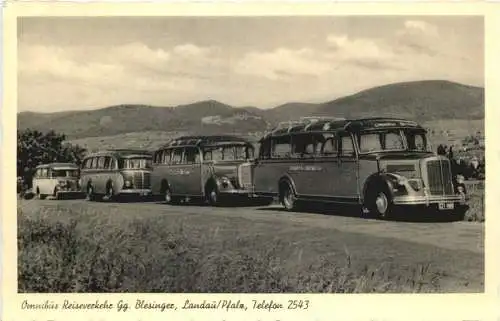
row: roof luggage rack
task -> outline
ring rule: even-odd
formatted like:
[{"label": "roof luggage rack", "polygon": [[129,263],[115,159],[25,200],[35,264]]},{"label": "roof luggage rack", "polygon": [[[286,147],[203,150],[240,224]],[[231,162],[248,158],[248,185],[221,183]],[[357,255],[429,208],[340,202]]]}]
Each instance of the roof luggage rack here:
[{"label": "roof luggage rack", "polygon": [[324,116],[309,116],[307,117],[301,117],[300,120],[302,122],[314,123],[320,121],[339,121],[346,120],[346,119],[342,117]]},{"label": "roof luggage rack", "polygon": [[308,116],[306,117],[302,117],[298,120],[283,121],[278,123],[276,127],[269,131],[267,131],[268,135],[270,133],[275,133],[276,131],[288,128],[287,132],[290,132],[293,128],[297,126],[301,126],[301,125],[305,127],[320,121],[342,121],[346,120],[345,118],[328,116]]}]

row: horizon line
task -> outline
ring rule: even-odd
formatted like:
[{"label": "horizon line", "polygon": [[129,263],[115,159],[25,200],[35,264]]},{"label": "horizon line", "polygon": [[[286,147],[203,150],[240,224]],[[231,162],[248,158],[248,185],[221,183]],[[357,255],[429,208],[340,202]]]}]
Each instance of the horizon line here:
[{"label": "horizon line", "polygon": [[172,108],[183,107],[199,103],[210,102],[214,102],[237,109],[256,108],[263,111],[270,110],[289,104],[309,104],[313,105],[322,104],[358,94],[369,90],[392,85],[409,83],[436,82],[447,82],[463,86],[472,87],[485,90],[485,86],[472,85],[445,79],[424,79],[420,80],[406,81],[388,83],[381,85],[369,87],[357,91],[353,93],[344,95],[322,102],[294,101],[288,101],[269,108],[264,108],[252,105],[242,106],[238,106],[226,103],[216,99],[207,99],[199,100],[188,103],[184,103],[171,106],[152,105],[141,103],[124,103],[99,107],[95,108],[87,109],[65,110],[61,111],[49,112],[26,110],[17,112],[17,116],[21,113],[46,114],[53,114],[71,112],[84,112],[101,110],[115,107],[130,106],[140,106],[158,108]]}]

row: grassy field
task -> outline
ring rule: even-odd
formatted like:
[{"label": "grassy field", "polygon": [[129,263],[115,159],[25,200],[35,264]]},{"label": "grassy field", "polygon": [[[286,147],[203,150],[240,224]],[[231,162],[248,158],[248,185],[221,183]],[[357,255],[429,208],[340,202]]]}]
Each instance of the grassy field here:
[{"label": "grassy field", "polygon": [[140,207],[127,208],[122,205],[98,204],[100,209],[56,203],[45,207],[18,207],[18,291],[23,292],[258,292],[331,292],[335,293],[434,292],[470,291],[482,287],[483,268],[479,254],[461,250],[453,251],[432,246],[365,234],[360,234],[309,226],[286,220],[275,224],[251,219],[251,214],[245,217],[184,213],[165,212],[165,207],[157,205],[143,213],[137,211]]},{"label": "grassy field", "polygon": [[485,123],[484,119],[478,120],[445,119],[441,120],[429,121],[422,124],[425,128],[432,130],[429,136],[435,149],[440,144],[444,144],[449,145],[461,143],[462,139],[469,135],[474,135],[478,132],[485,133]]},{"label": "grassy field", "polygon": [[485,186],[484,181],[479,181],[477,182],[470,182],[466,183],[467,188],[468,190],[469,198],[468,202],[469,208],[465,214],[464,220],[468,221],[481,222],[485,222]]}]

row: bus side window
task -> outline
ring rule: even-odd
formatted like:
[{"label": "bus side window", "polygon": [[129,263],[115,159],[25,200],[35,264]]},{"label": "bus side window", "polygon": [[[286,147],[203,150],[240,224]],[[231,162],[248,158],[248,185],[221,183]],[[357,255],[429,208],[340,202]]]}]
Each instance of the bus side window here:
[{"label": "bus side window", "polygon": [[355,155],[354,147],[353,142],[350,136],[342,136],[341,141],[341,147],[340,145],[341,151],[340,149],[341,156],[348,157],[354,157]]},{"label": "bus side window", "polygon": [[171,164],[175,165],[177,164],[181,164],[182,160],[183,153],[183,149],[181,148],[176,148],[178,149],[174,149],[173,152],[171,160]]},{"label": "bus side window", "polygon": [[111,169],[111,158],[110,156],[106,156],[104,159],[104,168],[109,169]]},{"label": "bus side window", "polygon": [[194,164],[199,163],[199,156],[198,149],[196,148],[186,148],[184,158],[183,164]]},{"label": "bus side window", "polygon": [[212,151],[210,150],[204,150],[203,153],[203,160],[208,161],[212,160]]},{"label": "bus side window", "polygon": [[327,138],[327,140],[323,143],[321,152],[321,156],[338,156],[338,144],[337,137],[333,136],[334,137]]},{"label": "bus side window", "polygon": [[287,135],[288,136],[277,137],[272,140],[272,157],[281,159],[284,158],[289,158],[291,155],[292,150],[290,149],[292,148],[291,143],[291,137]]},{"label": "bus side window", "polygon": [[291,140],[292,144],[291,156],[295,158],[313,157],[315,153],[315,140],[313,136],[309,134],[298,134],[293,136]]},{"label": "bus side window", "polygon": [[102,156],[100,157],[99,158],[97,168],[100,169],[105,169],[105,158],[106,157]]},{"label": "bus side window", "polygon": [[90,167],[88,168],[95,169],[97,168],[97,157],[92,157],[90,161]]},{"label": "bus side window", "polygon": [[110,166],[109,168],[113,170],[117,169],[117,162],[115,158],[113,157],[112,156],[110,162]]},{"label": "bus side window", "polygon": [[271,142],[269,139],[265,139],[265,140],[261,142],[259,149],[259,158],[263,159],[267,159],[270,158],[271,152]]},{"label": "bus side window", "polygon": [[171,151],[170,149],[163,149],[165,150],[160,150],[158,153],[158,158],[157,163],[162,164],[168,164],[170,163]]}]

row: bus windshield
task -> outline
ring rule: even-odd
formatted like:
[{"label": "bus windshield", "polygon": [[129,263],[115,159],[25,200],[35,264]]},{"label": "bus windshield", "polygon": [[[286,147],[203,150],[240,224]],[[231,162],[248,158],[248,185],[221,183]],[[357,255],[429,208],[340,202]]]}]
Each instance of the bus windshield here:
[{"label": "bus windshield", "polygon": [[412,130],[392,130],[393,131],[359,133],[358,138],[358,142],[360,153],[364,154],[369,153],[389,151],[420,151],[425,152],[429,150],[429,148],[426,137],[424,132]]},{"label": "bus windshield", "polygon": [[253,157],[253,149],[252,147],[237,145],[231,146],[224,146],[211,148],[204,151],[204,160],[226,161],[241,160],[245,160]]},{"label": "bus windshield", "polygon": [[431,151],[431,147],[427,139],[425,132],[412,130],[403,130],[407,143],[409,152],[410,151],[414,151],[429,152]]},{"label": "bus windshield", "polygon": [[79,175],[79,171],[77,170],[52,170],[52,177],[73,177],[71,178],[78,177]]},{"label": "bus windshield", "polygon": [[152,162],[151,158],[129,158],[127,159],[122,159],[119,161],[119,165],[120,169],[146,169],[152,168]]}]

